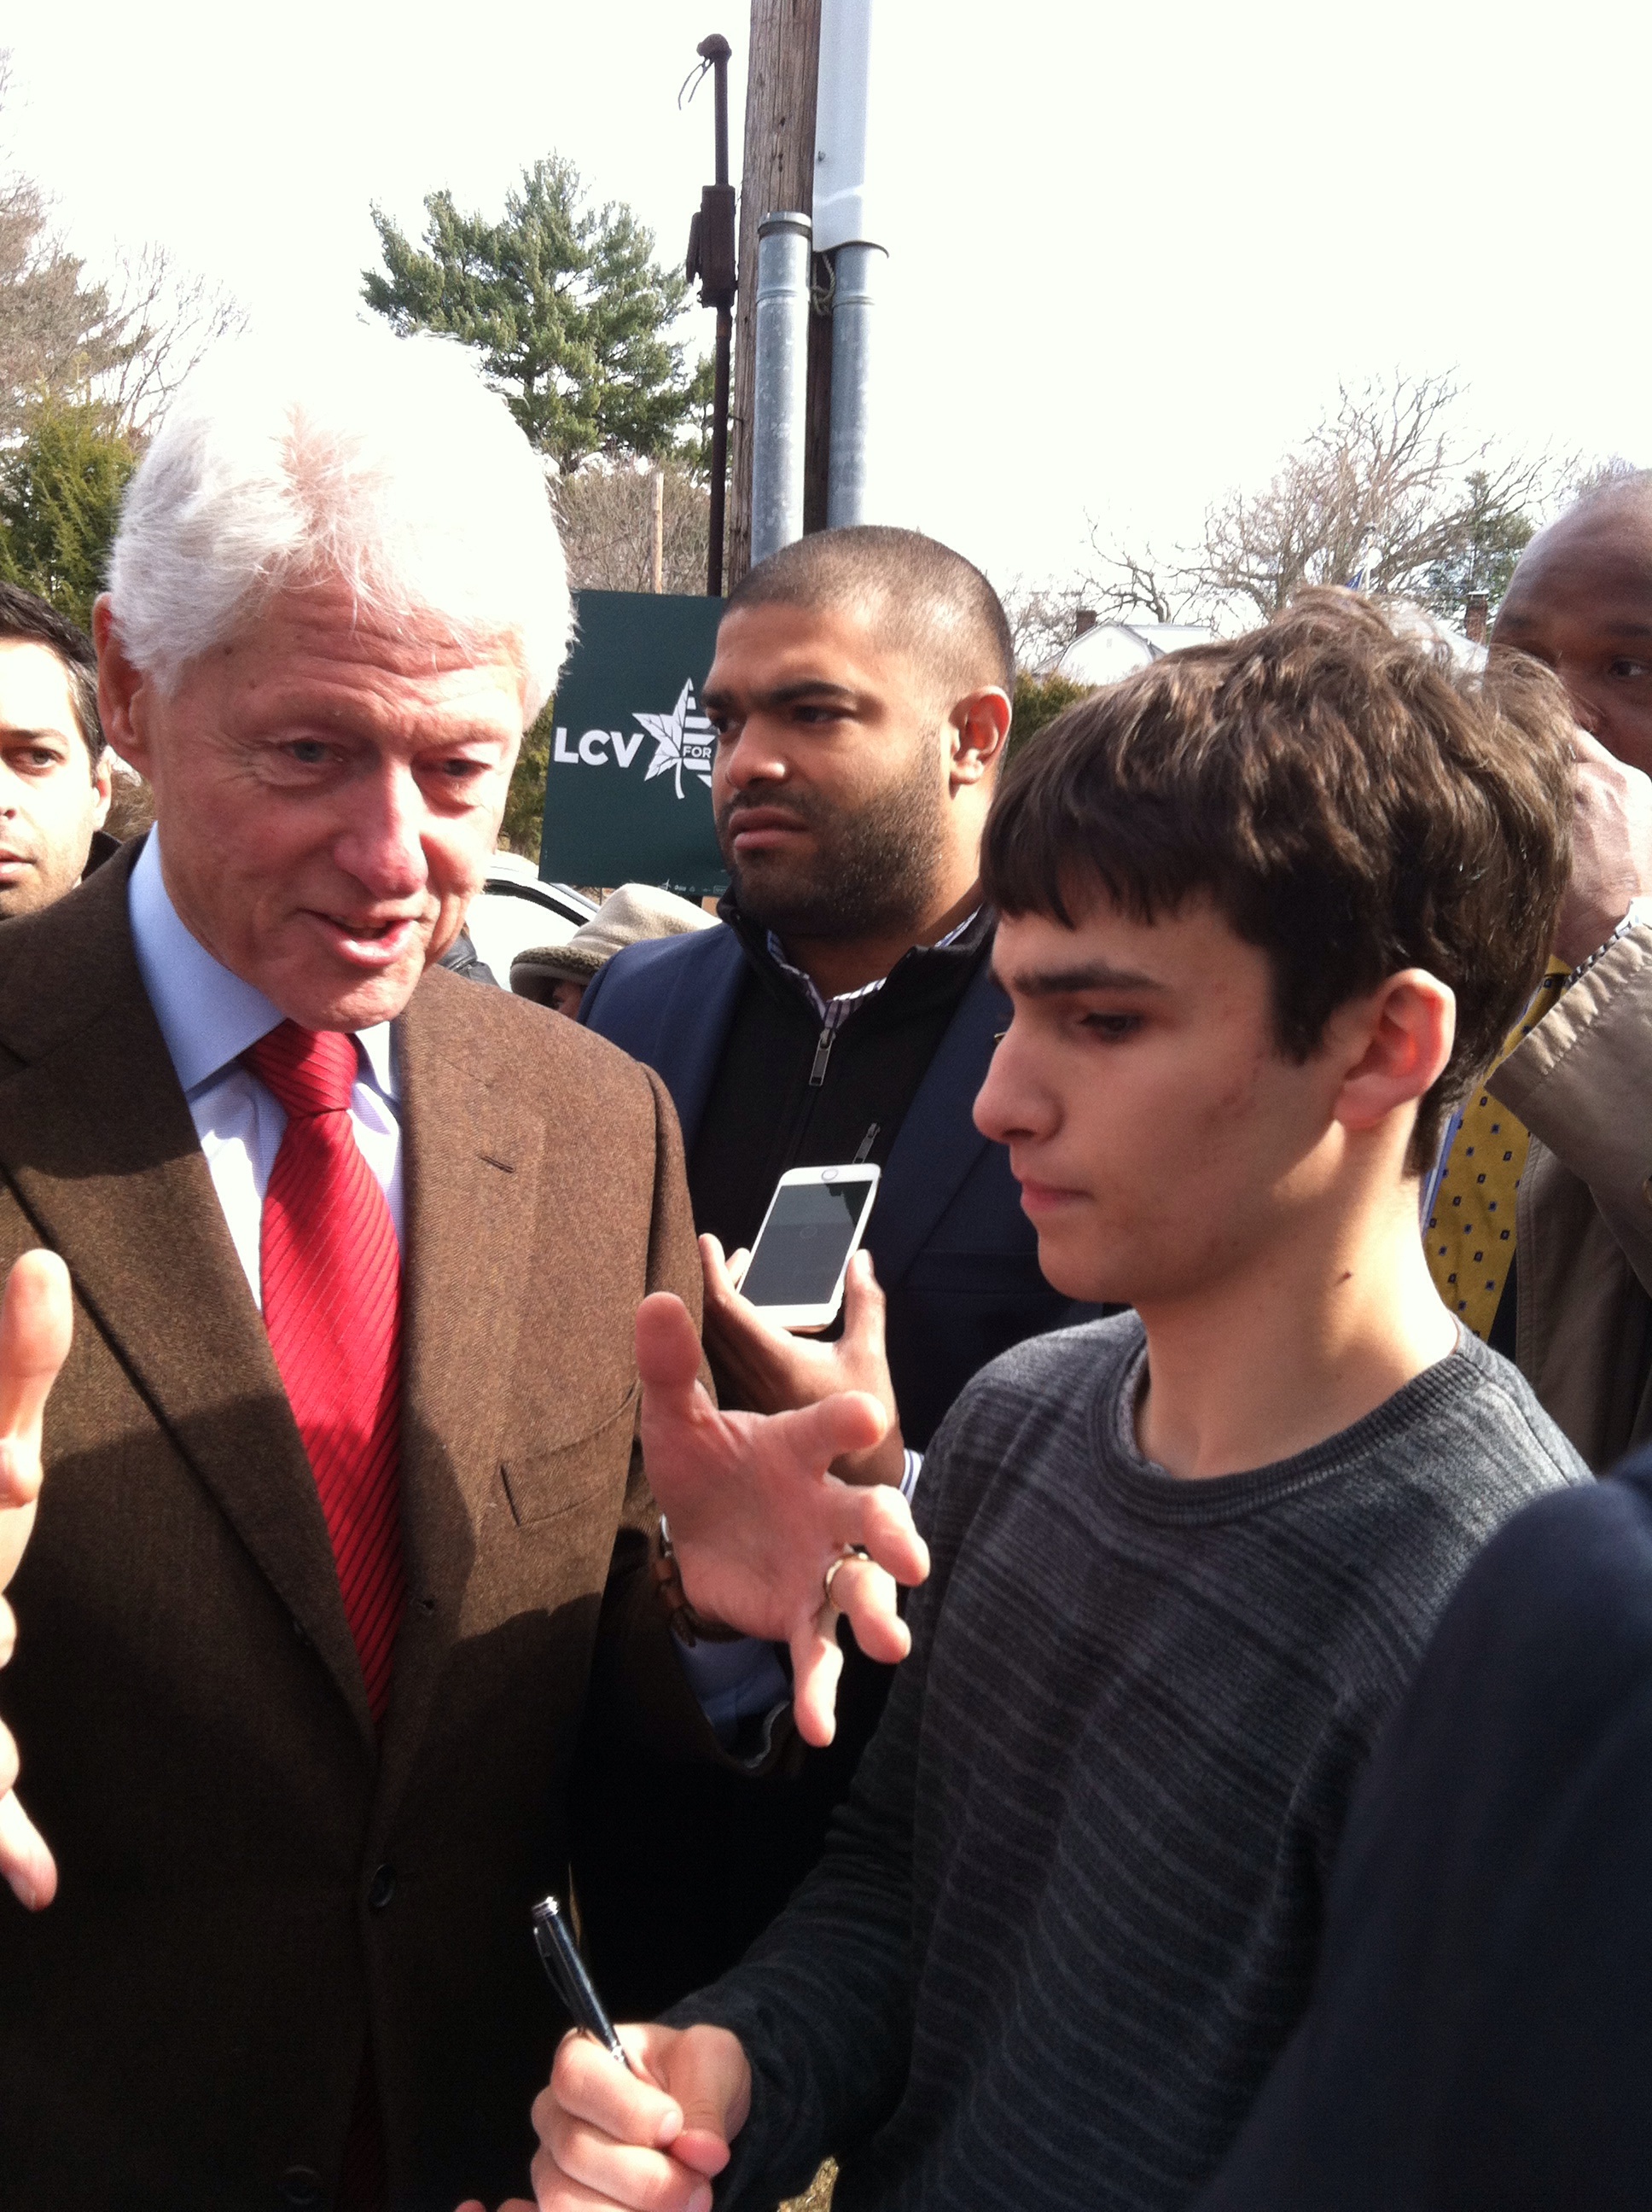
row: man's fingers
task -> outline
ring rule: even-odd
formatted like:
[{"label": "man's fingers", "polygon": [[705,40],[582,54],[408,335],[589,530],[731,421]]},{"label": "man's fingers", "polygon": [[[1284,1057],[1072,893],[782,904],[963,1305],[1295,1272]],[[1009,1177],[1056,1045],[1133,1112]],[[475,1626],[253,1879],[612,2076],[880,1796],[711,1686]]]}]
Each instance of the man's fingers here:
[{"label": "man's fingers", "polygon": [[541,2203],[565,2212],[586,2204],[629,2207],[629,2212],[710,2212],[714,2191],[705,2176],[668,2154],[616,2142],[600,2130],[564,2117],[553,2135],[546,2139],[545,2152],[560,2185],[549,2190],[537,2164],[534,2177]]},{"label": "man's fingers", "polygon": [[701,1346],[692,1318],[680,1299],[665,1291],[647,1296],[638,1308],[635,1323],[635,1346],[640,1376],[653,1402],[651,1411],[687,1417],[695,1410]]},{"label": "man's fingers", "polygon": [[737,1294],[720,1242],[716,1237],[708,1233],[700,1236],[698,1242],[708,1308],[731,1304]]},{"label": "man's fingers", "polygon": [[864,1391],[837,1392],[813,1405],[776,1417],[777,1426],[782,1423],[785,1445],[800,1468],[823,1472],[840,1454],[866,1449],[879,1443],[890,1424],[888,1412],[875,1397]]},{"label": "man's fingers", "polygon": [[838,1610],[850,1620],[858,1644],[868,1657],[884,1664],[896,1664],[908,1655],[911,1644],[910,1632],[898,1613],[897,1585],[887,1572],[871,1560],[853,1559],[837,1570],[832,1580],[832,1598]]},{"label": "man's fingers", "polygon": [[48,1848],[24,1810],[14,1788],[20,1769],[15,1738],[0,1723],[0,1874],[26,1909],[40,1910],[52,1901],[57,1888],[57,1870]]},{"label": "man's fingers", "polygon": [[15,1650],[16,1631],[15,1615],[9,1602],[3,1596],[0,1596],[0,1668],[9,1663]]},{"label": "man's fingers", "polygon": [[843,1340],[870,1358],[880,1359],[884,1356],[885,1297],[877,1279],[871,1255],[863,1250],[857,1252],[850,1262],[845,1285]]},{"label": "man's fingers", "polygon": [[[558,2116],[592,2124],[610,2136],[630,2145],[664,2149],[674,2141],[682,2126],[682,2111],[675,2099],[653,2080],[641,2079],[628,2068],[618,2066],[604,2046],[590,2037],[570,2031],[558,2049],[550,2084],[535,2105],[533,2118],[543,2136]],[[647,2065],[646,2048],[636,2031],[628,2027],[624,2038],[628,2048],[637,2048]]]},{"label": "man's fingers", "polygon": [[[25,1508],[36,1504],[44,1475],[39,1429],[33,1435],[0,1436],[0,1510]],[[0,1585],[9,1577],[0,1571]],[[5,1554],[6,1547],[0,1542],[0,1557]]]},{"label": "man's fingers", "polygon": [[836,1617],[833,1606],[824,1605],[810,1626],[799,1630],[790,1640],[793,1678],[793,1708],[794,1723],[805,1743],[822,1748],[833,1741],[835,1727],[835,1693],[844,1660],[835,1636]]},{"label": "man's fingers", "polygon": [[30,1911],[42,1910],[52,1902],[57,1889],[57,1870],[49,1849],[25,1811],[14,1790],[0,1796],[0,1873],[21,1905]]},{"label": "man's fingers", "polygon": [[928,1547],[916,1530],[908,1503],[894,1486],[882,1485],[866,1489],[845,1486],[835,1502],[833,1534],[840,1548],[861,1548],[898,1583],[914,1588],[926,1578],[929,1570]]},{"label": "man's fingers", "polygon": [[37,1439],[49,1391],[68,1354],[72,1331],[72,1303],[68,1270],[58,1255],[39,1249],[21,1255],[11,1268],[0,1311],[0,1437]]}]

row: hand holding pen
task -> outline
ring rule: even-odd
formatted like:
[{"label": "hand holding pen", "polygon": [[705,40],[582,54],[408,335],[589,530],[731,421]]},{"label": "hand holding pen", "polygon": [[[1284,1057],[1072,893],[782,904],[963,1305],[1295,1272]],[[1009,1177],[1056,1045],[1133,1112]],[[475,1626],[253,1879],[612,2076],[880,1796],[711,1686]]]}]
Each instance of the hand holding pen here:
[{"label": "hand holding pen", "polygon": [[[743,2047],[728,2031],[703,2025],[680,2031],[653,2022],[628,2028],[637,2059],[623,2045],[574,1942],[565,1912],[557,1899],[549,1898],[533,1910],[534,1937],[548,1973],[582,2032],[563,2038],[548,2087],[536,2102],[532,2117],[542,2143],[532,2166],[535,2204],[513,2199],[501,2212],[592,2212],[595,2207],[631,2208],[631,2212],[712,2212],[712,2179],[727,2166],[732,2142],[750,2110],[750,2074]],[[485,2212],[474,2199],[459,2212]]]}]

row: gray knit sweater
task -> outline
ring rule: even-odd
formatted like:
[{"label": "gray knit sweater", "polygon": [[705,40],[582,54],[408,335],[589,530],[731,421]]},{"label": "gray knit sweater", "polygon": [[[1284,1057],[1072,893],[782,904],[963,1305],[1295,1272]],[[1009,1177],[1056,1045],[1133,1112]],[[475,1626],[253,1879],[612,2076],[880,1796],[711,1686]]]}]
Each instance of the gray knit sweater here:
[{"label": "gray knit sweater", "polygon": [[983,1370],[937,1435],[920,1489],[934,1568],[911,1612],[915,1643],[821,1863],[743,1965],[670,2016],[718,2021],[740,2034],[755,2067],[754,2108],[718,2195],[719,2209],[770,2207],[835,2152],[842,2162],[835,2211],[1156,2212],[1183,2205],[1215,2167],[1307,1998],[1327,1877],[1355,1779],[1459,1577],[1492,1532],[1526,1501],[1588,1474],[1514,1369],[1472,1339],[1350,1430],[1288,1462],[1232,1477],[1179,1481],[1139,1456],[1131,1418],[1144,1358],[1140,1323],[1128,1316],[1025,1343]]}]

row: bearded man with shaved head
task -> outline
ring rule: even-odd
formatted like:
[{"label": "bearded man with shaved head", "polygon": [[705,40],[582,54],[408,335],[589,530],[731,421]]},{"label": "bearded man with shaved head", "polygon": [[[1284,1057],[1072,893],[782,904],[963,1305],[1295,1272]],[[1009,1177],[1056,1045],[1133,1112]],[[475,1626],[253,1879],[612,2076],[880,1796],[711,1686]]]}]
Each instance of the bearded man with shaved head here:
[{"label": "bearded man with shaved head", "polygon": [[[654,1069],[670,1090],[683,1132],[691,1197],[706,1268],[706,1342],[725,1402],[775,1411],[852,1384],[883,1396],[892,1423],[880,1450],[840,1471],[858,1480],[914,1487],[921,1453],[961,1389],[993,1358],[1029,1336],[1090,1316],[1048,1282],[1003,1150],[986,1140],[970,1115],[1010,1007],[989,969],[995,919],[979,887],[980,842],[1009,734],[1016,672],[1007,621],[990,581],[957,551],[912,530],[868,525],[805,536],[752,568],[730,595],[701,699],[718,736],[711,790],[729,884],[716,929],[625,949],[586,993],[580,1018]],[[650,2013],[733,1963],[813,1863],[881,1710],[889,1675],[850,1655],[836,1740],[755,1786],[726,1771],[663,1769],[652,1785],[632,1761],[580,1795],[593,1827],[578,1856],[601,1975],[617,2006]],[[739,1261],[784,1171],[870,1159],[884,1171],[862,1254],[851,1267],[840,1340],[788,1336],[738,1294]],[[732,1653],[725,1726],[757,1735],[783,1679]],[[615,1824],[629,1791],[642,1792],[633,1817]]]},{"label": "bearded man with shaved head", "polygon": [[[1652,1435],[1652,472],[1639,473],[1589,493],[1530,543],[1496,617],[1492,653],[1519,650],[1555,670],[1576,713],[1576,811],[1570,886],[1554,931],[1549,983],[1479,1098],[1469,1103],[1430,1213],[1430,1261],[1454,1310],[1479,1294],[1483,1310],[1462,1317],[1517,1360],[1549,1412],[1597,1472]],[[1501,1175],[1509,1186],[1496,1213],[1480,1212],[1476,1234],[1453,1233]]]}]

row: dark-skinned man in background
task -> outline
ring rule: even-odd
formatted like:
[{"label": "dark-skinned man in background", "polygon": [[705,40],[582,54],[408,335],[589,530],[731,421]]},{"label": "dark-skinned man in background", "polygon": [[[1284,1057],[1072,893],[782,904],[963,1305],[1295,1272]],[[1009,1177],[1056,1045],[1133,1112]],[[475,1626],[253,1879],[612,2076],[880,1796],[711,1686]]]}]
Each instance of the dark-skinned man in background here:
[{"label": "dark-skinned man in background", "polygon": [[1652,474],[1642,473],[1588,495],[1531,542],[1516,569],[1497,617],[1491,650],[1519,649],[1555,669],[1576,713],[1576,805],[1571,884],[1553,937],[1550,976],[1501,1064],[1467,1105],[1429,1214],[1429,1261],[1449,1307],[1521,1365],[1548,1411],[1597,1473],[1652,1434]]},{"label": "dark-skinned man in background", "polygon": [[[975,1128],[970,1111],[1010,1008],[987,969],[993,923],[978,890],[979,843],[1011,725],[1014,653],[1001,606],[987,580],[954,551],[908,530],[864,526],[805,538],[756,567],[731,594],[701,702],[718,734],[712,797],[730,883],[719,928],[623,951],[587,991],[581,1018],[660,1074],[681,1120],[706,1276],[706,1340],[724,1401],[774,1412],[849,1387],[880,1395],[896,1419],[882,1446],[838,1473],[913,1487],[927,1439],[970,1376],[1017,1341],[1090,1315],[1048,1285],[1004,1153]],[[808,1869],[882,1709],[890,1673],[849,1654],[832,1747],[805,1752],[762,1782],[673,1768],[595,1776],[580,1797],[596,1814],[578,1865],[598,1972],[616,2008],[651,2013],[734,1961]],[[859,1159],[884,1170],[862,1255],[851,1267],[841,1338],[815,1342],[769,1327],[736,1291],[739,1264],[784,1170]],[[760,1747],[762,1709],[786,1694],[776,1666],[731,1650],[728,1725],[740,1718]]]},{"label": "dark-skinned man in background", "polygon": [[118,848],[104,830],[112,796],[112,763],[98,716],[95,653],[90,639],[39,597],[15,585],[0,583],[0,919],[36,911],[54,902]]}]

